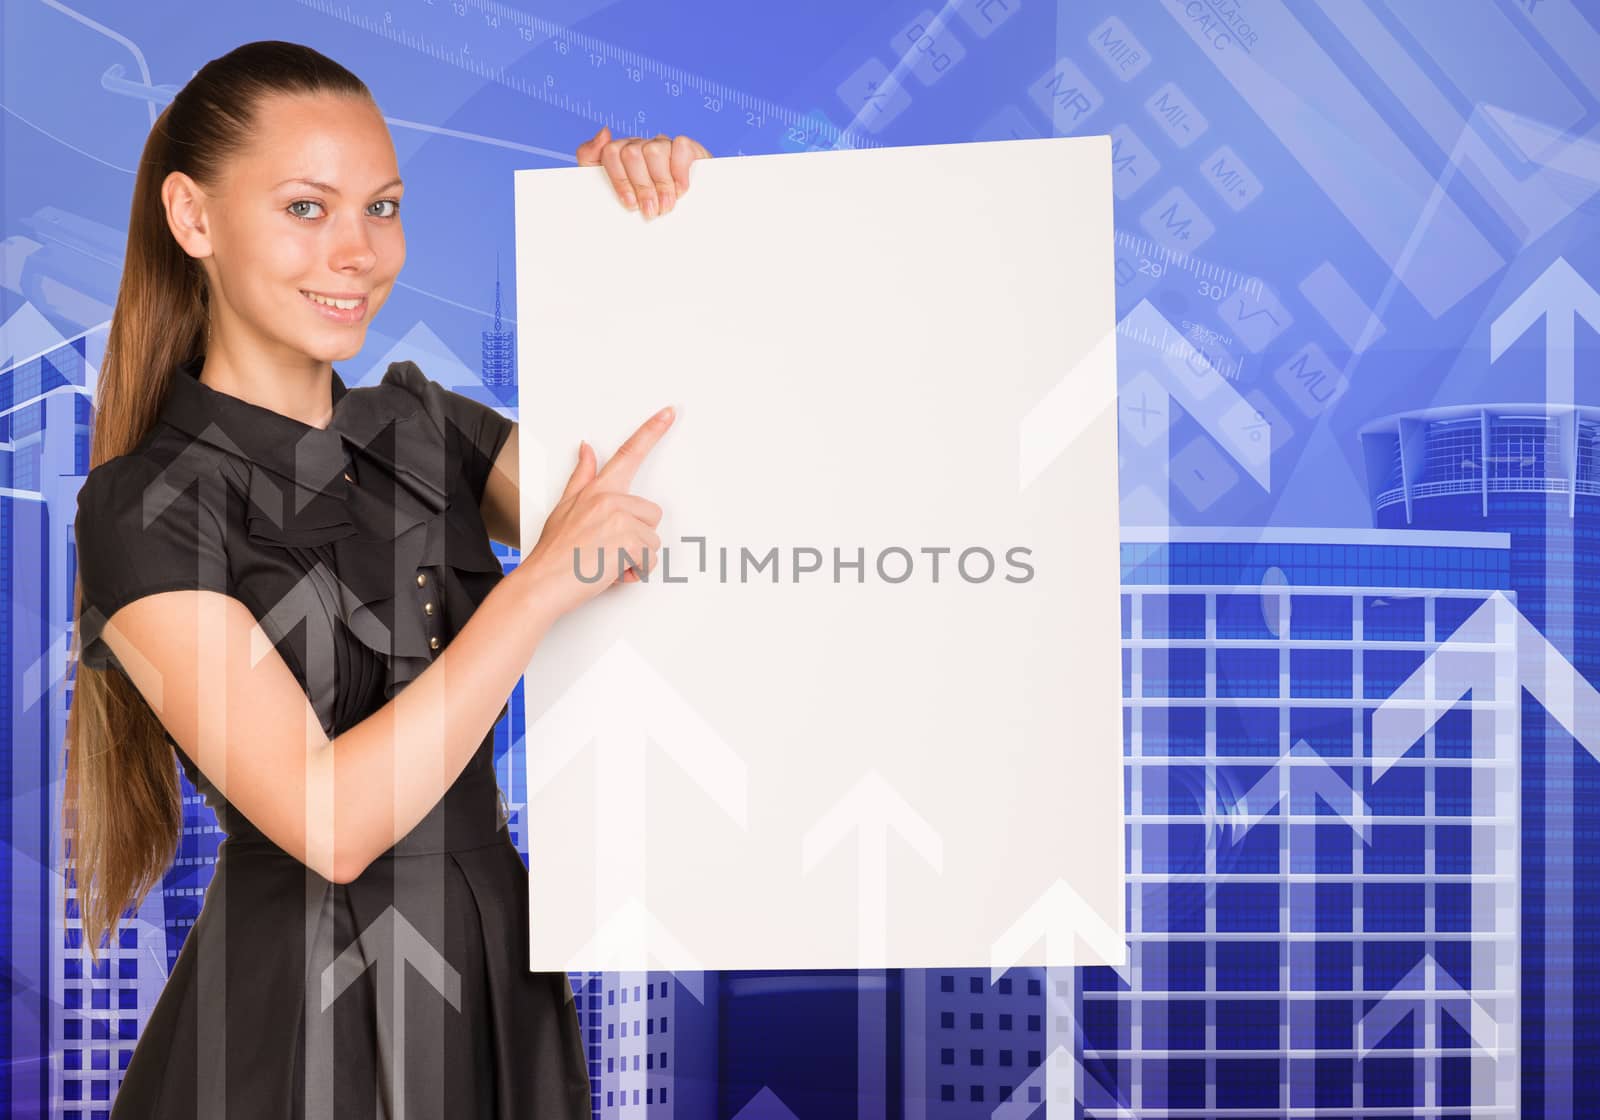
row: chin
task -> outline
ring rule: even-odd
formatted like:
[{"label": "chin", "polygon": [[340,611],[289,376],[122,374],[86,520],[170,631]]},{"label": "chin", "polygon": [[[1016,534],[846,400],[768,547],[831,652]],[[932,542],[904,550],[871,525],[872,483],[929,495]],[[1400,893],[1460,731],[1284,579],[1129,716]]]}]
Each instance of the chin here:
[{"label": "chin", "polygon": [[308,340],[300,346],[304,352],[315,359],[332,363],[349,360],[357,356],[364,346],[366,330],[348,331],[336,340],[322,339]]},{"label": "chin", "polygon": [[338,347],[335,353],[330,354],[328,360],[332,362],[347,361],[356,357],[364,347],[365,339],[365,331],[362,331],[359,337],[354,337],[348,340]]}]

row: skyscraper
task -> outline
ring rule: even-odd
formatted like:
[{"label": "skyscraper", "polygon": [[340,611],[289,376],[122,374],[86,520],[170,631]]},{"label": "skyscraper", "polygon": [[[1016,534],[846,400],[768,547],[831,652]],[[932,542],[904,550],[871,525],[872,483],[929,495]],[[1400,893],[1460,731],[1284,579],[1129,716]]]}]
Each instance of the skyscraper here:
[{"label": "skyscraper", "polygon": [[[1437,530],[1491,530],[1507,535],[1510,581],[1520,610],[1588,682],[1600,681],[1600,476],[1596,455],[1600,434],[1600,408],[1501,403],[1433,408],[1384,416],[1362,427],[1360,434],[1375,525],[1424,538]],[[1581,870],[1600,857],[1600,775],[1594,757],[1529,694],[1521,699],[1524,905],[1522,971],[1524,1104],[1530,1115],[1583,1115],[1600,1102],[1600,1089],[1584,1076],[1584,1060],[1600,1039],[1600,938],[1594,932],[1600,912],[1600,884]],[[1594,728],[1600,712],[1584,711],[1579,723]]]},{"label": "skyscraper", "polygon": [[499,273],[498,252],[495,285],[495,309],[493,326],[483,331],[481,358],[482,383],[501,398],[516,382],[515,349],[515,334],[504,327],[502,320],[502,288]]},{"label": "skyscraper", "polygon": [[[1122,545],[1125,801],[1130,963],[1126,969],[1084,968],[1072,1018],[1081,1032],[1079,1090],[1088,1116],[1212,1116],[1240,1109],[1336,1116],[1408,1115],[1413,1110],[1506,1104],[1515,1094],[1515,1056],[1493,1028],[1515,1023],[1518,916],[1515,694],[1501,648],[1484,645],[1498,672],[1459,702],[1446,681],[1426,699],[1437,718],[1402,760],[1374,767],[1372,719],[1430,660],[1512,578],[1509,536],[1492,532],[1242,528],[1124,529]],[[1044,1055],[1050,1012],[1042,969],[1015,969],[992,985],[984,967],[923,972],[925,1012],[907,1026],[908,1082],[929,1118],[988,1115],[1026,1082]],[[1022,1101],[1040,1101],[1037,1077]]]}]

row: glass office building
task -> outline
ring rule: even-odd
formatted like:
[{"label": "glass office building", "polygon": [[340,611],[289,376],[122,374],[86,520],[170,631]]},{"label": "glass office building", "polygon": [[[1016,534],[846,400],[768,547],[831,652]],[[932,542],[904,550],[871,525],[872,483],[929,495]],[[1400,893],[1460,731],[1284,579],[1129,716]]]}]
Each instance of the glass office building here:
[{"label": "glass office building", "polygon": [[[1502,532],[1178,528],[1122,532],[1122,612],[1129,967],[1080,969],[1073,1012],[1054,1026],[1079,1033],[1076,1091],[1087,1117],[1507,1115],[1517,1099],[1518,773],[1514,648],[1480,614],[1496,590],[1513,600],[1511,540]],[[1069,985],[1062,972],[1015,968],[997,982],[978,969],[907,971],[906,1081],[918,1116],[990,1116],[1009,1102],[1027,1116],[1043,1098],[1048,981]],[[1373,767],[1373,716],[1386,702],[1419,708],[1429,729],[1396,762]],[[1441,643],[1489,656],[1489,672],[1471,683],[1433,670]]]},{"label": "glass office building", "polygon": [[[1374,420],[1359,431],[1375,524],[1424,539],[1440,530],[1489,530],[1507,535],[1511,583],[1519,609],[1568,662],[1555,667],[1595,683],[1600,672],[1600,408],[1506,403],[1435,408],[1394,414]],[[1600,1034],[1600,940],[1594,934],[1600,914],[1600,888],[1591,870],[1600,859],[1600,742],[1580,742],[1528,692],[1521,697],[1523,932],[1521,976],[1523,1105],[1531,1115],[1591,1115],[1600,1105],[1600,1090],[1588,1076]],[[1600,728],[1600,713],[1578,687],[1575,729]]]}]

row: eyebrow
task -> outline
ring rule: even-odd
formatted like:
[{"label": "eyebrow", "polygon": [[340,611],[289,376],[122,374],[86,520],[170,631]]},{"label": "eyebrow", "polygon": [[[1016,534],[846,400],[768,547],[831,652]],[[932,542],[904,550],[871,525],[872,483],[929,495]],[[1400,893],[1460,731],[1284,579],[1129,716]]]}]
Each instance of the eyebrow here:
[{"label": "eyebrow", "polygon": [[[336,195],[340,194],[339,190],[331,184],[305,178],[291,177],[275,185],[274,189],[293,183],[301,183],[330,194]],[[373,193],[377,193],[395,186],[403,186],[403,180],[397,177],[374,189]]]}]

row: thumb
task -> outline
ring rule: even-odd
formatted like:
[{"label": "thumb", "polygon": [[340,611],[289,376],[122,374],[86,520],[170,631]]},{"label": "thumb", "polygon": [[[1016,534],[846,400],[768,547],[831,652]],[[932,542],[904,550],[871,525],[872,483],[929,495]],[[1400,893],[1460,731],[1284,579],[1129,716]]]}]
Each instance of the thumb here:
[{"label": "thumb", "polygon": [[595,153],[606,145],[611,138],[608,125],[602,127],[592,138],[579,145],[576,152],[577,161],[581,165],[598,165],[600,161],[595,157]]},{"label": "thumb", "polygon": [[591,482],[596,474],[595,457],[593,450],[585,441],[580,441],[580,446],[577,464],[559,500],[564,501],[579,492]]}]

